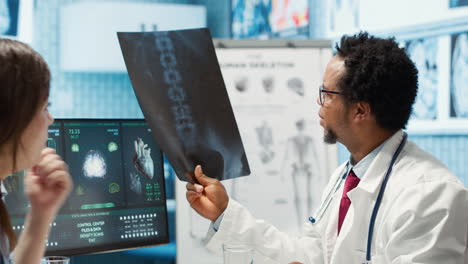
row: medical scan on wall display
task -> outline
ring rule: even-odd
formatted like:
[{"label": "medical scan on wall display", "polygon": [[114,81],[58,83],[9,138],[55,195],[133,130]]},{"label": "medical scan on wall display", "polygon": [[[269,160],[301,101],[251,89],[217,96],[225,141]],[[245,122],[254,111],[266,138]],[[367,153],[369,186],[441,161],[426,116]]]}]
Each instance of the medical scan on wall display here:
[{"label": "medical scan on wall display", "polygon": [[[180,180],[194,182],[193,172],[196,165],[202,165],[203,171],[207,176],[221,180],[250,175],[249,166],[237,125],[225,86],[209,31],[205,29],[135,33],[117,33],[132,84],[145,117],[153,131],[154,135]],[[248,79],[241,78],[236,89],[242,93],[248,90]],[[138,188],[138,179],[133,178],[136,190]],[[142,155],[147,151],[142,148]]]},{"label": "medical scan on wall display", "polygon": [[451,101],[451,117],[464,118],[468,118],[468,32],[464,32],[462,33],[451,35],[451,73],[450,77],[451,81],[450,95]]},{"label": "medical scan on wall display", "polygon": [[438,57],[439,49],[438,38],[433,37],[431,38],[417,39],[406,42],[406,51],[418,70],[419,77],[418,82],[419,82],[418,93],[413,109],[412,118],[426,120],[434,120],[437,116],[437,103],[439,79],[438,77],[439,73]]}]

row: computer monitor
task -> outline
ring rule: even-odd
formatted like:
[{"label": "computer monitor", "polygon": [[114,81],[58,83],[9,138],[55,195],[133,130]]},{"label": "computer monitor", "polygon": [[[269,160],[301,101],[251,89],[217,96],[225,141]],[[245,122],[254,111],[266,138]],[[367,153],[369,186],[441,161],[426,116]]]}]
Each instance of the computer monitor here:
[{"label": "computer monitor", "polygon": [[[161,244],[169,242],[162,153],[154,139],[151,131],[144,120],[64,119],[57,119],[49,128],[48,146],[55,148],[57,152],[68,164],[74,183],[72,192],[52,224],[50,235],[46,242],[47,248],[46,255],[63,255],[67,256],[125,249]],[[24,218],[29,204],[23,193],[22,174],[16,174],[4,182],[7,193],[5,200],[12,219],[13,228],[18,236],[23,228]]]}]

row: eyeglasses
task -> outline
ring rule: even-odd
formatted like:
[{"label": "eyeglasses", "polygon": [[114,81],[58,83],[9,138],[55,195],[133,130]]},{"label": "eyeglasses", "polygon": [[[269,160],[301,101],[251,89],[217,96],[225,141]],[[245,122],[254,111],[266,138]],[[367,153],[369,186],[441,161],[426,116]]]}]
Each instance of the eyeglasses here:
[{"label": "eyeglasses", "polygon": [[320,105],[323,105],[325,102],[325,98],[324,93],[329,94],[340,94],[343,92],[328,90],[326,88],[325,90],[323,85],[320,85],[319,88],[319,101]]}]

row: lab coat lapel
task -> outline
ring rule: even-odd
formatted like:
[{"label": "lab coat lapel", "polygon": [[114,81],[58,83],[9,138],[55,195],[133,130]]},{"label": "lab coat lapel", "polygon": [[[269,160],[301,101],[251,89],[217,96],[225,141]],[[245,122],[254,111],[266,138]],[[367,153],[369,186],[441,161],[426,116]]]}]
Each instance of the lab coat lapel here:
[{"label": "lab coat lapel", "polygon": [[[400,143],[403,138],[403,131],[401,130],[396,132],[393,136],[389,138],[383,147],[377,155],[365,174],[361,179],[358,188],[368,192],[374,197],[377,197],[382,182],[389,165],[394,154]],[[372,211],[373,204],[371,209]]]},{"label": "lab coat lapel", "polygon": [[[342,260],[352,264],[355,259],[349,257],[354,256],[358,259],[365,255],[370,218],[380,187],[393,155],[403,137],[403,132],[400,130],[390,137],[378,154],[356,188],[347,193],[351,201],[351,205],[341,228],[340,235],[336,238],[337,228],[337,223],[334,224],[336,241],[330,261],[330,263],[341,263]],[[342,187],[339,192],[338,203],[334,207],[334,216],[331,217],[332,221],[337,222],[338,217],[339,205],[341,199]],[[333,224],[328,226],[332,228]],[[332,234],[327,232],[327,235]]]},{"label": "lab coat lapel", "polygon": [[330,207],[328,222],[325,232],[325,251],[326,255],[325,257],[329,262],[331,259],[336,246],[337,239],[338,219],[339,209],[341,197],[343,190],[343,185],[333,196],[333,201]]},{"label": "lab coat lapel", "polygon": [[370,216],[369,204],[372,202],[372,198],[369,193],[356,187],[355,189],[348,192],[348,196],[351,200],[351,204],[349,208],[341,229],[340,234],[336,240],[335,248],[331,263],[357,263],[363,260],[363,255],[365,254],[368,230],[368,223]]},{"label": "lab coat lapel", "polygon": [[[337,234],[338,209],[340,198],[341,200],[342,187],[335,192],[336,187],[337,189],[336,183],[342,176],[346,169],[346,163],[344,163],[335,170],[328,185],[325,189],[324,194],[322,198],[322,202],[325,202],[328,193],[332,193],[332,198],[330,203],[323,216],[319,221],[318,225],[322,227],[323,240],[324,248],[324,259],[326,259],[327,263],[329,262],[334,248]],[[321,206],[325,206],[323,203]],[[342,185],[345,183],[343,181]]]}]

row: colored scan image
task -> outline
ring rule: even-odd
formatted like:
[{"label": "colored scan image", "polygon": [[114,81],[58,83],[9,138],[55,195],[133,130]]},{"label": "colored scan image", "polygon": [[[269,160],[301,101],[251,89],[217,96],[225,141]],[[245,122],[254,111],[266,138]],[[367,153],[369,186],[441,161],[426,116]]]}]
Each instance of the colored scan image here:
[{"label": "colored scan image", "polygon": [[18,34],[19,7],[19,1],[0,0],[0,35],[4,35],[16,37]]},{"label": "colored scan image", "polygon": [[124,122],[122,125],[122,144],[124,164],[124,170],[126,185],[127,203],[132,206],[153,204],[164,201],[163,182],[162,172],[162,168],[156,166],[161,163],[161,156],[159,148],[154,139],[148,126],[143,122]]},{"label": "colored scan image", "polygon": [[457,8],[461,7],[468,6],[468,0],[450,0],[449,3],[449,7],[452,8]]},{"label": "colored scan image", "polygon": [[118,123],[105,122],[92,124],[83,122],[81,123],[65,123],[64,128],[65,146],[67,146],[65,153],[74,183],[74,189],[68,200],[68,208],[73,211],[80,210],[103,209],[124,206],[123,180],[122,173],[120,138],[120,129]]},{"label": "colored scan image", "polygon": [[271,17],[272,31],[274,32],[287,29],[300,27],[307,26],[309,22],[309,18],[308,1],[306,0],[287,1],[283,0],[272,0],[272,9],[270,19]]},{"label": "colored scan image", "polygon": [[272,31],[269,19],[271,13],[272,7],[271,0],[255,0],[251,1],[241,0],[233,0],[232,3],[232,32],[233,38],[246,38],[257,37],[263,35],[267,35],[272,32]]}]

